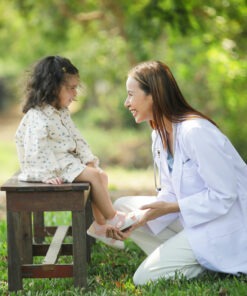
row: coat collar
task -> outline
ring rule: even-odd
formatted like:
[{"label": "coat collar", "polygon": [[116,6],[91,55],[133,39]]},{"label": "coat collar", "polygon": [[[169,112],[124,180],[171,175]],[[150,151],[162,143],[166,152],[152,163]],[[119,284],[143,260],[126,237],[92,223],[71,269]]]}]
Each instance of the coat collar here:
[{"label": "coat collar", "polygon": [[[173,189],[175,193],[178,198],[180,197],[181,177],[182,173],[182,158],[181,151],[179,143],[180,134],[180,130],[181,124],[179,123],[175,123],[174,122],[173,127],[174,151],[174,158],[173,169],[171,175],[170,175],[173,188]],[[154,158],[157,153],[156,149],[160,151],[162,150],[162,153],[158,155],[160,155],[160,162],[163,163],[162,169],[160,166],[160,171],[165,173],[165,175],[169,176],[169,170],[165,160],[167,156],[167,151],[161,148],[162,146],[161,140],[159,135],[157,131],[153,134],[153,156]]]},{"label": "coat collar", "polygon": [[172,177],[172,182],[175,193],[178,198],[180,198],[180,188],[181,184],[182,164],[182,159],[181,150],[179,145],[180,127],[182,125],[178,124],[174,124],[173,127],[174,145],[175,149],[174,158],[173,168]]}]

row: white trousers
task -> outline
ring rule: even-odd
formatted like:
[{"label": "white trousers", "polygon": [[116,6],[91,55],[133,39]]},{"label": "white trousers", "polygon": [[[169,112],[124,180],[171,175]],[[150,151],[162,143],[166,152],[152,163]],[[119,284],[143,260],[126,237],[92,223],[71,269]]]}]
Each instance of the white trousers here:
[{"label": "white trousers", "polygon": [[[184,276],[188,279],[195,277],[205,270],[197,261],[193,253],[182,226],[178,220],[176,220],[165,229],[157,235],[154,235],[150,229],[146,226],[140,227],[133,232],[130,237],[148,256],[141,264],[135,272],[133,279],[135,285],[143,285],[150,281],[154,281],[163,278],[172,278],[176,275]],[[153,197],[147,196],[128,196],[120,198],[115,201],[114,206],[117,210],[125,212],[130,212],[140,208],[141,206],[152,202]]]}]

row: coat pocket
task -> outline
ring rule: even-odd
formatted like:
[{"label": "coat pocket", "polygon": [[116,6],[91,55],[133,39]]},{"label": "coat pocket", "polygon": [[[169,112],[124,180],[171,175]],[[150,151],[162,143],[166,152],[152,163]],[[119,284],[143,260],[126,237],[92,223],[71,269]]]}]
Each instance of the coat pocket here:
[{"label": "coat pocket", "polygon": [[189,159],[182,163],[181,187],[181,191],[182,195],[186,195],[185,196],[194,194],[203,190],[204,190],[205,186],[203,181],[200,176],[198,172],[198,166],[191,160]]},{"label": "coat pocket", "polygon": [[232,273],[241,272],[241,267],[247,266],[247,258],[246,254],[247,246],[247,232],[241,223],[232,223],[228,225],[224,225],[221,229],[215,230],[211,233],[207,233],[208,238],[209,242],[209,252],[211,252],[211,257],[214,262],[215,261],[217,267],[220,271]]},{"label": "coat pocket", "polygon": [[187,159],[187,160],[183,162],[182,167],[182,175],[184,178],[192,176],[196,174],[197,172],[197,166],[191,159]]}]

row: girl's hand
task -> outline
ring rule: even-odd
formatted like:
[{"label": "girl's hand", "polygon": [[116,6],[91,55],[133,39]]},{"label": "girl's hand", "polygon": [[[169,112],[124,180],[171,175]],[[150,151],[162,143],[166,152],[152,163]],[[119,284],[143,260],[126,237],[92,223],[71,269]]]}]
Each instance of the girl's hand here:
[{"label": "girl's hand", "polygon": [[63,183],[63,182],[62,178],[58,177],[54,178],[52,178],[44,181],[44,183],[48,184],[59,185]]},{"label": "girl's hand", "polygon": [[95,167],[95,166],[94,162],[89,162],[85,164],[89,167]]}]

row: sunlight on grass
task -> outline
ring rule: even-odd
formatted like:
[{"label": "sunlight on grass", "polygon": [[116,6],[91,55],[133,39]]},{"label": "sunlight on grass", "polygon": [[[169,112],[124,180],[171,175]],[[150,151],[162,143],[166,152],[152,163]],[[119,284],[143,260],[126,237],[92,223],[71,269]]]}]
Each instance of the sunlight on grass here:
[{"label": "sunlight on grass", "polygon": [[153,172],[153,168],[135,170],[133,169],[131,170],[119,167],[110,167],[105,169],[108,175],[109,179],[109,187],[114,190],[115,189],[124,189],[129,188],[138,189],[143,189],[143,190],[147,189],[149,190],[154,188]]}]

